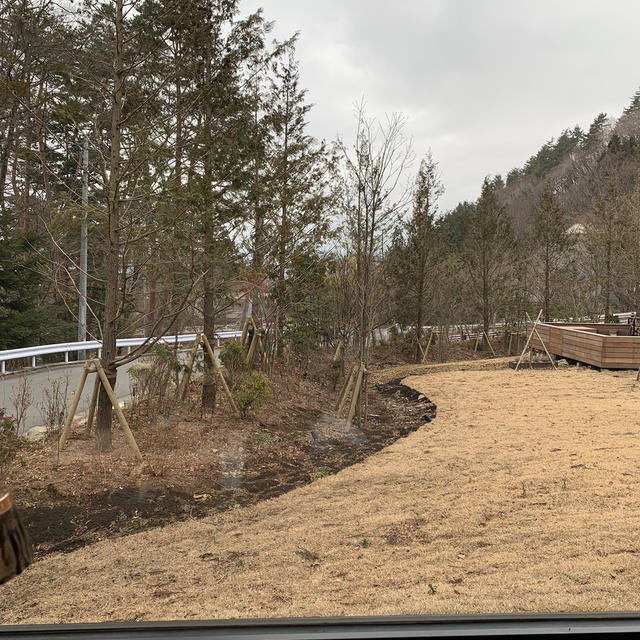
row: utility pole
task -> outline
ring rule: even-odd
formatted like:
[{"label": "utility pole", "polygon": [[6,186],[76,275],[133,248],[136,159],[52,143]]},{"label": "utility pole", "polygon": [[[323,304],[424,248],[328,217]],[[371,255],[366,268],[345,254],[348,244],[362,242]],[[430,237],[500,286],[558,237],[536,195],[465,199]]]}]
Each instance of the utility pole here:
[{"label": "utility pole", "polygon": [[[87,267],[88,235],[87,223],[88,195],[88,137],[85,133],[83,146],[82,167],[82,215],[80,241],[80,258],[79,265],[80,269],[79,280],[79,300],[78,323],[78,341],[82,342],[86,340],[86,335],[87,325],[86,321],[87,305]],[[85,359],[86,353],[83,351],[79,353],[79,359]]]}]

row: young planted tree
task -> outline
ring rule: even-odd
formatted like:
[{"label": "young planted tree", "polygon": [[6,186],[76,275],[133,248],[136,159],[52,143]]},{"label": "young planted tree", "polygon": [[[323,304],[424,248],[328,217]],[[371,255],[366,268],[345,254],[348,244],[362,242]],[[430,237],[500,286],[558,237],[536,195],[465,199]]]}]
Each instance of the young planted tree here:
[{"label": "young planted tree", "polygon": [[[350,151],[344,144],[340,145],[346,169],[347,212],[352,250],[355,261],[357,298],[356,347],[359,361],[366,367],[369,361],[369,346],[376,313],[387,293],[381,286],[384,281],[384,274],[381,265],[384,237],[390,238],[399,213],[406,203],[408,190],[402,187],[401,182],[406,169],[412,159],[411,145],[404,133],[404,119],[398,114],[391,115],[384,124],[368,118],[362,106],[357,111],[357,127],[354,147]],[[367,408],[367,377],[364,373],[359,402],[359,415],[362,422],[366,422]]]},{"label": "young planted tree", "polygon": [[471,286],[470,295],[480,313],[484,332],[487,336],[494,315],[507,295],[515,246],[510,219],[505,209],[498,201],[494,187],[489,179],[485,178],[480,196],[474,209],[466,220],[464,239],[462,245],[461,259]]},{"label": "young planted tree", "polygon": [[612,303],[613,283],[615,275],[615,259],[621,247],[622,239],[621,210],[616,176],[609,172],[597,186],[592,202],[592,207],[586,228],[586,242],[591,261],[591,266],[597,290],[596,295],[600,300],[600,308],[595,310],[598,314],[601,310],[607,323],[613,319],[611,307]]},{"label": "young planted tree", "polygon": [[[312,105],[305,102],[306,90],[300,88],[298,64],[294,57],[293,42],[289,42],[288,55],[281,60],[274,60],[267,103],[268,111],[264,119],[266,128],[268,167],[263,178],[269,187],[262,192],[268,199],[268,207],[261,221],[260,233],[255,238],[264,243],[262,252],[259,245],[254,247],[253,254],[262,256],[262,265],[273,281],[271,317],[262,318],[268,328],[265,338],[266,348],[275,354],[280,352],[282,332],[288,317],[301,314],[300,301],[305,299],[305,292],[314,282],[318,267],[322,269],[318,250],[328,237],[332,198],[330,180],[332,176],[331,160],[324,144],[317,141],[307,133],[307,116]],[[307,264],[307,269],[290,269],[290,265]]]},{"label": "young planted tree", "polygon": [[[108,98],[102,102],[96,100],[94,144],[101,169],[101,178],[96,190],[94,209],[104,241],[103,261],[90,277],[101,281],[104,294],[102,304],[93,304],[92,314],[99,319],[99,331],[102,341],[101,364],[111,385],[115,385],[118,367],[136,358],[172,327],[188,301],[193,287],[198,279],[194,265],[197,248],[191,243],[183,262],[188,273],[186,281],[179,283],[167,278],[169,286],[158,297],[164,306],[160,311],[151,307],[136,309],[136,304],[152,271],[164,263],[167,253],[161,239],[165,235],[175,236],[176,216],[167,217],[164,213],[174,200],[174,190],[165,187],[173,176],[173,162],[168,161],[175,137],[176,122],[182,119],[180,112],[176,117],[175,103],[166,101],[164,91],[174,81],[177,67],[167,64],[172,42],[167,24],[169,13],[178,21],[192,19],[193,4],[167,3],[160,12],[153,0],[134,1],[114,0],[110,5],[87,3],[86,15],[79,28],[79,34],[93,33],[97,37],[85,39],[86,47],[94,59],[93,71],[82,76],[78,83],[87,93]],[[106,390],[101,387],[96,416],[96,440],[99,451],[108,451],[111,447],[112,406]],[[148,341],[128,355],[118,357],[116,342],[118,336],[144,326],[149,337]],[[153,322],[147,322],[148,314],[153,316]]]},{"label": "young planted tree", "polygon": [[411,324],[415,327],[416,347],[416,360],[420,362],[421,356],[420,343],[422,339],[424,321],[429,311],[433,311],[434,296],[439,276],[438,268],[443,257],[444,249],[443,235],[436,223],[438,208],[438,200],[444,191],[437,170],[437,164],[429,152],[420,165],[413,191],[413,206],[412,215],[403,227],[404,233],[397,236],[395,244],[395,258],[390,263],[390,272],[396,296],[396,316],[403,312],[411,317]]},{"label": "young planted tree", "polygon": [[559,204],[553,193],[551,186],[547,183],[537,203],[533,225],[533,242],[538,251],[542,266],[542,300],[543,318],[546,323],[551,320],[550,309],[553,297],[553,284],[562,263],[566,260],[567,254],[573,243],[575,237],[567,233],[568,223],[564,208]]},{"label": "young planted tree", "polygon": [[[257,72],[253,65],[264,64],[267,58],[264,40],[268,28],[260,11],[238,20],[238,1],[218,2],[203,16],[200,41],[198,47],[201,63],[198,79],[202,94],[201,107],[198,119],[198,158],[201,168],[201,176],[194,180],[198,183],[198,197],[201,207],[199,212],[198,235],[202,250],[201,257],[203,277],[202,313],[205,336],[214,344],[217,314],[228,292],[220,286],[221,275],[231,261],[235,246],[227,240],[248,218],[245,205],[249,179],[252,174],[252,145],[256,143],[251,139],[253,110],[251,77]],[[211,409],[215,408],[216,388],[212,362],[206,354],[202,396],[202,408]]]},{"label": "young planted tree", "polygon": [[621,242],[615,282],[615,294],[625,309],[634,311],[640,315],[640,173],[636,178],[634,189],[620,201],[621,229]]}]

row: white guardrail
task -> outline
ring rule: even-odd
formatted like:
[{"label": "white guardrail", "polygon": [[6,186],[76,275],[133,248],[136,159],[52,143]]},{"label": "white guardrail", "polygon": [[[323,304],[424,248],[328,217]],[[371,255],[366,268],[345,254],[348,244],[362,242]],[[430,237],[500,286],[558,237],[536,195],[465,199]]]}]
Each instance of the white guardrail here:
[{"label": "white guardrail", "polygon": [[[69,353],[84,351],[97,351],[99,358],[101,354],[102,341],[84,341],[52,344],[0,351],[0,373],[6,373],[6,363],[13,360],[24,359],[29,359],[31,367],[36,367],[36,357],[50,354],[63,353],[65,357],[65,362],[69,362]],[[157,339],[152,338],[150,344],[167,344],[171,345],[194,342],[197,333],[161,337]],[[118,339],[116,343],[118,348],[129,348],[139,346],[150,340],[148,337]],[[215,334],[218,346],[221,340],[241,337],[242,331],[222,331]]]}]

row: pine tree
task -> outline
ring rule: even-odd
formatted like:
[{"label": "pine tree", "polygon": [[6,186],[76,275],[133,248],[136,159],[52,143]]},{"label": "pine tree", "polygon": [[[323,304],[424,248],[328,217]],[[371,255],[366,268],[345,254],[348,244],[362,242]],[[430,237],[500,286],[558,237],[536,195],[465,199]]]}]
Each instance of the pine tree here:
[{"label": "pine tree", "polygon": [[638,88],[634,94],[629,105],[623,111],[624,115],[628,115],[634,112],[640,111],[640,88]]}]

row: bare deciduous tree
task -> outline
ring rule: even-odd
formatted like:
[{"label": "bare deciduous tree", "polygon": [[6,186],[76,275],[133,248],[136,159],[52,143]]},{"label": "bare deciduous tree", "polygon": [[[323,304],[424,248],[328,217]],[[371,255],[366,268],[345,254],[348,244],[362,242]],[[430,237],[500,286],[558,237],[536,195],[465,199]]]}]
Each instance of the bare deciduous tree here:
[{"label": "bare deciduous tree", "polygon": [[[379,287],[383,277],[380,261],[384,250],[384,240],[390,241],[392,228],[400,212],[407,205],[409,190],[403,183],[405,172],[413,159],[411,143],[404,133],[405,118],[398,114],[393,114],[383,122],[368,117],[361,103],[356,112],[357,126],[354,147],[350,149],[342,142],[340,146],[346,169],[347,213],[350,231],[350,239],[356,266],[357,310],[356,337],[358,358],[366,369],[369,359],[368,348],[378,305],[385,294]],[[366,422],[367,406],[367,377],[364,373],[359,402],[359,415],[362,423]]]}]

